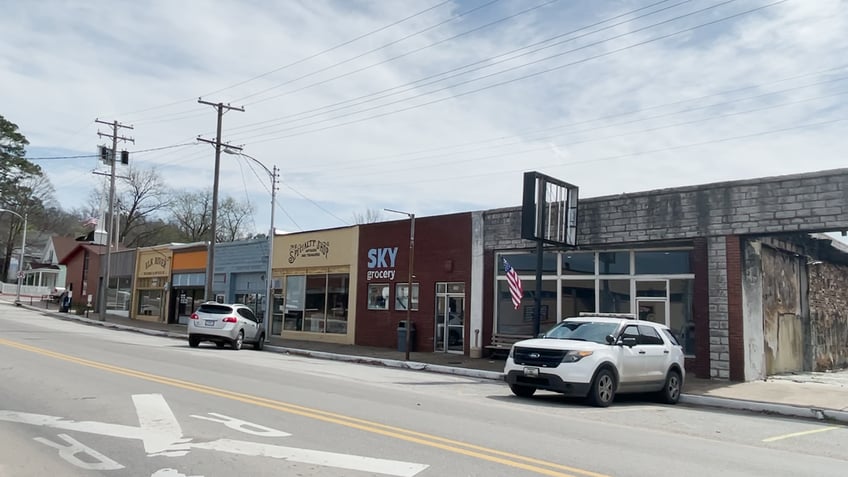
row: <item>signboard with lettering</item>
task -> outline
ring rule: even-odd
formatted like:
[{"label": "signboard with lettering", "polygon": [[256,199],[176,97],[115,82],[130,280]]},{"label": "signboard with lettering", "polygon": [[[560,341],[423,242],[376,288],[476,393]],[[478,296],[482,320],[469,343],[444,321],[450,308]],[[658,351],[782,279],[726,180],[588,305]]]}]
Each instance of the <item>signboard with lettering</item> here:
[{"label": "signboard with lettering", "polygon": [[167,277],[170,273],[171,256],[159,251],[154,251],[145,253],[139,255],[138,267],[138,271],[137,275],[140,277]]},{"label": "signboard with lettering", "polygon": [[396,272],[395,268],[398,251],[398,247],[393,247],[389,248],[372,248],[367,251],[367,263],[366,280],[378,279],[379,280],[389,280],[391,281],[395,279]]}]

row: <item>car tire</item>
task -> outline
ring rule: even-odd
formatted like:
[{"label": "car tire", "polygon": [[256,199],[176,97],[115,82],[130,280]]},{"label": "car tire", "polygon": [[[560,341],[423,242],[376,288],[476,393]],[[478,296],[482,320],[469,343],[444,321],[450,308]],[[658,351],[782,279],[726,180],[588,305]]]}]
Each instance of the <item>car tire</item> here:
[{"label": "car tire", "polygon": [[536,391],[536,388],[531,386],[525,386],[514,384],[510,384],[510,388],[513,393],[517,396],[523,398],[529,398],[533,396]]},{"label": "car tire", "polygon": [[191,337],[189,337],[189,346],[193,348],[197,348],[199,346],[199,342],[200,342],[197,338]]},{"label": "car tire", "polygon": [[223,349],[225,347],[225,343],[223,342],[216,342],[215,344],[218,349]]},{"label": "car tire", "polygon": [[614,374],[608,368],[604,368],[598,371],[592,383],[588,397],[590,404],[597,407],[608,407],[614,400],[616,388],[616,382]]},{"label": "car tire", "polygon": [[244,336],[244,332],[240,330],[235,340],[232,341],[231,345],[234,350],[241,350],[243,346]]},{"label": "car tire", "polygon": [[682,390],[682,377],[680,372],[676,370],[670,370],[667,375],[663,388],[658,394],[659,400],[666,404],[675,404],[679,401]]},{"label": "car tire", "polygon": [[261,351],[264,347],[265,339],[265,335],[266,334],[262,333],[254,344],[253,346],[255,350],[259,350]]}]

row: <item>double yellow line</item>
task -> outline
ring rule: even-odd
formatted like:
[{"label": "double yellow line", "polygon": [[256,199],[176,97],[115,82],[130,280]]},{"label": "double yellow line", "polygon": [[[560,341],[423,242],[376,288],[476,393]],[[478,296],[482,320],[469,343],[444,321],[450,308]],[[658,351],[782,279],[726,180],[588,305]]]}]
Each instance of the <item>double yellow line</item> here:
[{"label": "double yellow line", "polygon": [[279,401],[143,372],[76,357],[0,338],[1,345],[113,373],[166,385],[305,417],[442,450],[552,477],[573,477],[577,475],[592,477],[609,477],[603,474],[501,451],[468,443],[352,417]]}]

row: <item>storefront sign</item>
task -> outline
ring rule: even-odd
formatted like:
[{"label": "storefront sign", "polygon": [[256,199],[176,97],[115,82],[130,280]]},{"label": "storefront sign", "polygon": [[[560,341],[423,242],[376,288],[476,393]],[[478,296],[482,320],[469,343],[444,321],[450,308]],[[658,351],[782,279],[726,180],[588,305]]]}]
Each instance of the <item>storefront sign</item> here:
[{"label": "storefront sign", "polygon": [[394,280],[396,272],[395,267],[398,250],[398,246],[391,248],[373,248],[368,250],[367,255],[368,259],[366,277],[367,280],[377,279],[390,280]]},{"label": "storefront sign", "polygon": [[139,267],[140,269],[138,275],[140,277],[166,276],[171,272],[169,271],[171,257],[154,252],[154,253],[140,256]]},{"label": "storefront sign", "polygon": [[292,264],[300,257],[322,257],[327,258],[330,250],[330,242],[315,239],[311,239],[298,244],[294,244],[290,245],[288,262]]}]

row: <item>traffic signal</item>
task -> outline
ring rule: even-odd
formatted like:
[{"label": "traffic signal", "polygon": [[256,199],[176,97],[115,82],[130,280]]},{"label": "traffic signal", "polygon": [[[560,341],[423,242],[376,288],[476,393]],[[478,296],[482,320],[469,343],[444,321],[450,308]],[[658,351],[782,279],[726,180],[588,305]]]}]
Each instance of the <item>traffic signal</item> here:
[{"label": "traffic signal", "polygon": [[100,160],[105,163],[110,163],[112,159],[112,153],[111,149],[105,146],[100,146]]},{"label": "traffic signal", "polygon": [[128,165],[129,161],[129,155],[128,151],[124,150],[122,151],[121,152],[121,163],[124,165]]}]

